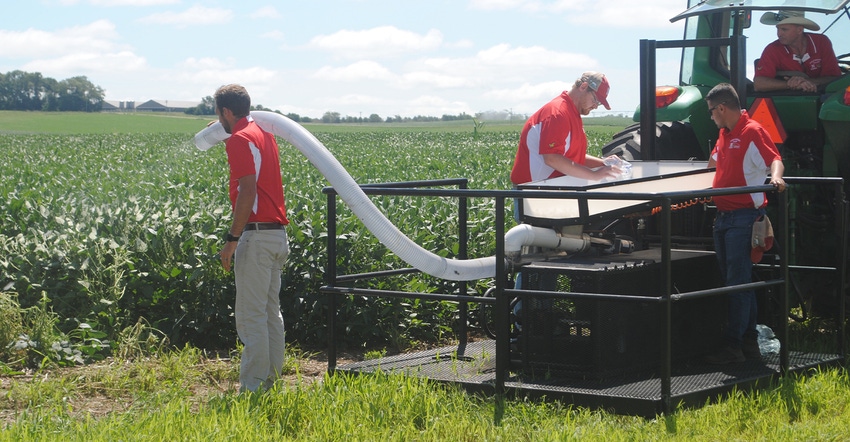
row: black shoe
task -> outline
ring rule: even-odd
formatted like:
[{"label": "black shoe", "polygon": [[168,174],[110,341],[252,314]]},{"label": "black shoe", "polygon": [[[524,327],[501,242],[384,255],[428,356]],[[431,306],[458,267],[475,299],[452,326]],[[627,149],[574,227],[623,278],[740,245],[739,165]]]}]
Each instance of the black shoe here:
[{"label": "black shoe", "polygon": [[761,352],[757,337],[751,339],[745,338],[742,343],[742,347],[741,350],[744,356],[748,360],[757,360],[761,359]]},{"label": "black shoe", "polygon": [[732,363],[744,362],[746,359],[741,349],[729,346],[726,346],[713,353],[708,355],[704,358],[705,362],[715,365],[724,365]]}]

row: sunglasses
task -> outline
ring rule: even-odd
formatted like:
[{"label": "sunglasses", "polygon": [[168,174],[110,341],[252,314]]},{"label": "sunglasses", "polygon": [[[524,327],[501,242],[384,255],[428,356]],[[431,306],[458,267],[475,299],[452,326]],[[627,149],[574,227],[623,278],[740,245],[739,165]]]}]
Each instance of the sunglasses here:
[{"label": "sunglasses", "polygon": [[709,111],[710,115],[713,114],[714,110],[718,107],[727,103],[723,102],[720,102],[714,106],[709,108]]},{"label": "sunglasses", "polygon": [[774,19],[776,22],[780,22],[790,17],[784,13],[774,13]]},{"label": "sunglasses", "polygon": [[590,89],[590,93],[594,101],[594,105],[597,107],[598,107],[602,104],[597,97],[596,93],[594,90]]}]

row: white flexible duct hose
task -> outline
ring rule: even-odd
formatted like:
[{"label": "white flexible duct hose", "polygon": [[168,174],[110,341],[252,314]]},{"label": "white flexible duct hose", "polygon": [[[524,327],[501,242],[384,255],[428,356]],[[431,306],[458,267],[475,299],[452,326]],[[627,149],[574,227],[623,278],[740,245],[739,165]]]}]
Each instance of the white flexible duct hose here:
[{"label": "white flexible duct hose", "polygon": [[[251,116],[263,130],[281,137],[301,151],[332,185],[341,198],[352,211],[381,242],[404,261],[423,272],[442,279],[461,281],[489,278],[495,275],[495,257],[491,257],[468,260],[452,260],[439,256],[424,249],[405,236],[379,211],[342,166],[322,144],[306,129],[289,119],[279,114],[265,111],[253,111]],[[202,150],[206,150],[215,144],[230,137],[217,121],[195,135],[195,145]]]},{"label": "white flexible duct hose", "polygon": [[533,226],[526,224],[520,224],[509,230],[505,236],[505,252],[509,257],[519,255],[523,246],[534,246],[567,251],[571,253],[587,251],[591,245],[591,239],[588,234],[574,235],[558,235],[554,229]]},{"label": "white flexible duct hose", "polygon": [[[379,211],[338,161],[309,131],[286,117],[276,113],[265,111],[253,111],[250,115],[262,129],[284,139],[301,151],[332,185],[341,198],[352,211],[379,240],[394,253],[406,262],[421,271],[442,279],[464,281],[495,277],[495,256],[468,260],[452,260],[439,256],[424,249],[405,236]],[[505,234],[506,255],[517,256],[523,246],[536,246],[576,252],[586,250],[589,246],[588,235],[574,236],[560,236],[552,229],[536,227],[520,223]],[[216,122],[195,135],[194,140],[197,148],[204,151],[229,137],[220,123]]]}]

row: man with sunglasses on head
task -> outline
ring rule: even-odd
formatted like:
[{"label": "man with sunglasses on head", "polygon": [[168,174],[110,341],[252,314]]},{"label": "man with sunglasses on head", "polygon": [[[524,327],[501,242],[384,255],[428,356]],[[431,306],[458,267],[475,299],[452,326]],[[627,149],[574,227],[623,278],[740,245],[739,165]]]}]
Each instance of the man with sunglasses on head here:
[{"label": "man with sunglasses on head", "polygon": [[570,91],[565,91],[545,105],[529,118],[523,128],[511,175],[511,181],[516,185],[566,175],[592,180],[601,180],[608,177],[615,178],[621,173],[616,166],[605,166],[602,159],[587,154],[588,141],[583,126],[582,118],[601,105],[610,110],[607,98],[610,88],[607,78],[601,73],[589,71],[584,73],[575,82]]},{"label": "man with sunglasses on head", "polygon": [[770,91],[793,90],[815,93],[817,89],[837,79],[841,73],[831,42],[825,35],[805,32],[804,28],[815,32],[820,29],[818,24],[804,17],[804,13],[797,11],[780,11],[776,13],[767,12],[760,19],[761,23],[776,26],[778,39],[766,46],[756,66],[754,85],[756,91]]},{"label": "man with sunglasses on head", "polygon": [[[587,154],[588,141],[583,126],[582,117],[601,105],[610,110],[607,98],[610,88],[607,78],[601,73],[589,71],[582,74],[569,91],[565,91],[542,107],[527,120],[522,130],[516,155],[510,178],[514,185],[567,175],[590,180],[599,180],[619,177],[621,172],[620,167],[604,165],[604,160]],[[540,288],[551,290],[555,288],[556,281],[550,275],[540,282]],[[520,222],[520,199],[514,199],[514,215],[516,220]],[[514,311],[517,317],[521,317],[522,301],[516,304]],[[515,283],[515,288],[522,288],[522,275],[518,273]]]},{"label": "man with sunglasses on head", "polygon": [[[784,191],[786,186],[783,178],[784,168],[779,152],[766,130],[741,109],[739,98],[734,88],[727,82],[714,87],[705,97],[711,117],[720,130],[717,141],[711,153],[707,167],[716,168],[713,188],[724,188],[763,185],[766,179],[780,192]],[[764,216],[768,198],[764,192],[759,193],[712,196],[717,209],[713,232],[716,257],[725,286],[733,286],[752,282],[753,261],[760,260],[759,254],[753,254],[752,238],[753,224],[760,216]],[[756,326],[757,314],[756,296],[754,291],[746,290],[728,294],[727,324],[725,330],[725,345],[705,358],[706,362],[719,365],[740,362],[750,359],[757,360],[761,357]]]}]

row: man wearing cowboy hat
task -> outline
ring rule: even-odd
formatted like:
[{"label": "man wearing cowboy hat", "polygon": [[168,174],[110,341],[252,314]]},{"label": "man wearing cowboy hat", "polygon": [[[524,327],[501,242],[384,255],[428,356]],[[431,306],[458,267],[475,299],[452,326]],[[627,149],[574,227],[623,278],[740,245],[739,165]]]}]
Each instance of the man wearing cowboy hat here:
[{"label": "man wearing cowboy hat", "polygon": [[802,11],[780,11],[776,13],[768,12],[761,16],[760,23],[776,26],[778,39],[766,46],[756,67],[754,82],[754,90],[759,91],[798,90],[808,92],[816,92],[819,86],[826,85],[842,75],[830,41],[825,35],[804,32],[804,28],[815,32],[820,29],[819,25],[805,17]]}]

